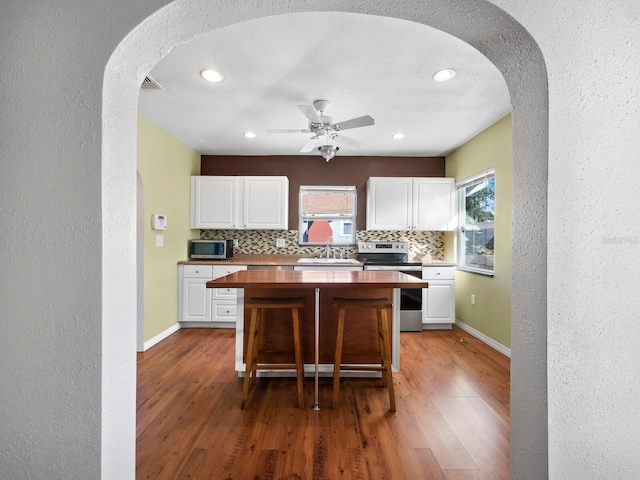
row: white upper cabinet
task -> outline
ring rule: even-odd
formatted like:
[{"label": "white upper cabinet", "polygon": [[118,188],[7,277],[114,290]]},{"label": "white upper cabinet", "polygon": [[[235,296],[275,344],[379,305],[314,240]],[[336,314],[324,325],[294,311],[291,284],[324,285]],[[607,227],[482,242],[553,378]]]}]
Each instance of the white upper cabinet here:
[{"label": "white upper cabinet", "polygon": [[412,230],[413,179],[408,177],[370,177],[367,183],[367,195],[366,226],[367,230]]},{"label": "white upper cabinet", "polygon": [[191,220],[190,225],[192,229],[198,228],[209,229],[233,229],[238,228],[239,221],[240,177],[234,176],[191,176]]},{"label": "white upper cabinet", "polygon": [[455,179],[451,178],[413,178],[413,209],[412,222],[414,230],[419,230],[446,231],[455,229]]},{"label": "white upper cabinet", "polygon": [[367,183],[367,213],[366,226],[367,230],[433,230],[438,231],[451,230],[455,229],[455,182],[454,178],[434,177],[422,177],[418,178],[402,177],[370,177]]},{"label": "white upper cabinet", "polygon": [[244,182],[243,223],[242,228],[249,229],[288,229],[289,193],[289,183],[287,177],[265,176],[243,176]]},{"label": "white upper cabinet", "polygon": [[214,229],[288,229],[288,215],[289,183],[287,177],[277,176],[192,176],[191,181],[191,228]]}]

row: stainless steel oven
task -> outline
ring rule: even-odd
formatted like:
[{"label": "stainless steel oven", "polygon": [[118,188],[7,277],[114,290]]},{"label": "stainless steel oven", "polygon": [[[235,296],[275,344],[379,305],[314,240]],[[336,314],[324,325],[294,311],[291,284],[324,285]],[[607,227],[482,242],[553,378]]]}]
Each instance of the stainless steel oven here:
[{"label": "stainless steel oven", "polygon": [[[358,242],[358,259],[363,262],[365,270],[385,270],[398,271],[422,279],[422,264],[418,262],[408,262],[408,256],[409,246],[408,242],[393,242],[376,241],[372,242]],[[422,331],[422,318],[423,302],[422,289],[400,289],[400,331]]]}]

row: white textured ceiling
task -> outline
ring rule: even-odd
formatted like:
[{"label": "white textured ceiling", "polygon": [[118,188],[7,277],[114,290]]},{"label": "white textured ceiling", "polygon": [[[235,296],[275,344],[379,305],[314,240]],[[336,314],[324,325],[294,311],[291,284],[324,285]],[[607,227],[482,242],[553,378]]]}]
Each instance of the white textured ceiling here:
[{"label": "white textured ceiling", "polygon": [[[312,12],[266,17],[212,31],[172,50],[149,74],[164,90],[141,90],[139,104],[141,114],[201,154],[250,155],[296,155],[312,135],[303,133],[269,134],[268,129],[306,129],[309,122],[296,106],[320,99],[331,101],[328,114],[336,122],[371,114],[376,125],[343,131],[345,135],[362,143],[361,147],[341,146],[338,156],[364,155],[435,156],[447,154],[510,112],[510,100],[506,84],[496,67],[475,49],[455,37],[423,25],[402,20],[358,14]],[[198,75],[203,68],[213,68],[222,72],[226,79],[220,84],[207,83]],[[432,73],[444,67],[454,68],[458,74],[449,82],[432,81]],[[392,135],[397,132],[405,133],[404,140],[392,140]],[[252,130],[258,137],[249,140],[242,135]],[[305,155],[318,155],[316,150]]]}]

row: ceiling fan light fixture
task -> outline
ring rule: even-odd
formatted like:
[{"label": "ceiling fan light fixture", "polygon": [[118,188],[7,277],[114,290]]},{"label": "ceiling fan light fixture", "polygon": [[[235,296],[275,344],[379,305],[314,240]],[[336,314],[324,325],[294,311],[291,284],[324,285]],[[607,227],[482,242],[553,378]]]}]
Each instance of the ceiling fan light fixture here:
[{"label": "ceiling fan light fixture", "polygon": [[206,80],[213,83],[219,83],[223,81],[224,80],[224,76],[219,72],[215,70],[211,69],[205,69],[200,72],[201,77]]},{"label": "ceiling fan light fixture", "polygon": [[442,82],[447,81],[451,79],[456,75],[456,71],[454,69],[450,68],[444,68],[434,73],[433,78],[433,80],[440,82]]},{"label": "ceiling fan light fixture", "polygon": [[328,162],[333,158],[334,158],[339,149],[339,147],[332,145],[325,145],[318,147],[318,149],[322,157]]}]

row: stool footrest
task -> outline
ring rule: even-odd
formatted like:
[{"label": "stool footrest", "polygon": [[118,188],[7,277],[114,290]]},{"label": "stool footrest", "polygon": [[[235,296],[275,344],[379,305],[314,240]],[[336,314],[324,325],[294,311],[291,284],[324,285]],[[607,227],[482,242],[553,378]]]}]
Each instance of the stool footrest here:
[{"label": "stool footrest", "polygon": [[255,370],[275,370],[296,369],[298,365],[294,364],[259,364],[253,366],[254,371]]},{"label": "stool footrest", "polygon": [[379,365],[371,366],[360,365],[340,364],[340,370],[366,371],[386,371],[388,367]]}]

